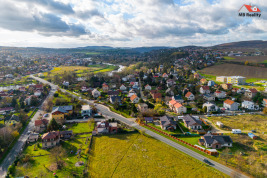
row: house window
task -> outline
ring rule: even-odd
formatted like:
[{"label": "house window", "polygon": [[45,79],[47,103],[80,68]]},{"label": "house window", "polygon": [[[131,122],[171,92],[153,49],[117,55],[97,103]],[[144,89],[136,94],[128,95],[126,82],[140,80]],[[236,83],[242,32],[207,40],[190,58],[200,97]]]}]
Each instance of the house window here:
[{"label": "house window", "polygon": [[43,144],[46,146],[47,146],[47,143]]},{"label": "house window", "polygon": [[53,146],[53,142],[51,142],[52,147]]}]

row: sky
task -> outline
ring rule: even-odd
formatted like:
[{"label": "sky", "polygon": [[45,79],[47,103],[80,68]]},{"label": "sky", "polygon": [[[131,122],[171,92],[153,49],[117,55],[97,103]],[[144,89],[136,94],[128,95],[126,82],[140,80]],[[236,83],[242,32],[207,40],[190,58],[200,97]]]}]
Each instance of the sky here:
[{"label": "sky", "polygon": [[[254,40],[267,40],[267,5],[266,0],[255,0],[251,1],[243,0],[0,0],[0,46],[39,47],[67,48],[72,47],[95,46],[130,47],[153,46],[168,46],[177,47],[189,45],[194,45],[209,46],[228,42]],[[243,5],[252,3],[257,6],[261,11],[261,17],[238,17],[238,11]]]}]

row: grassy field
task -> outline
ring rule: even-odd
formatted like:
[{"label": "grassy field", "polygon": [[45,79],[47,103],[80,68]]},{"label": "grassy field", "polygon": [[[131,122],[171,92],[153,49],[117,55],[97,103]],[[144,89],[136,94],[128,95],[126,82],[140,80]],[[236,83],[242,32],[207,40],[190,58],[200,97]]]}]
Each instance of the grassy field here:
[{"label": "grassy field", "polygon": [[[75,72],[79,78],[83,76],[87,73],[94,73],[107,72],[115,70],[117,68],[116,66],[104,65],[93,65],[88,67],[82,66],[65,66],[55,67],[52,71],[51,69],[50,74],[51,76],[63,74],[66,72]],[[48,76],[48,72],[45,72],[44,75],[45,77]]]},{"label": "grassy field", "polygon": [[122,135],[114,135],[110,136],[94,137],[92,153],[89,157],[89,163],[90,177],[225,177],[227,176],[198,161],[192,158],[187,156],[163,143],[151,138],[138,134],[126,134]]},{"label": "grassy field", "polygon": [[251,78],[260,80],[263,79],[267,79],[267,69],[265,68],[250,66],[241,65],[233,64],[222,64],[220,65],[215,65],[201,70],[200,73],[207,75],[218,76],[235,76],[235,75],[247,77],[248,79]]},{"label": "grassy field", "polygon": [[94,128],[94,124],[90,124],[87,122],[85,123],[81,123],[69,124],[65,125],[68,127],[68,130],[72,130],[74,134],[75,133],[81,133],[88,132],[92,132]]},{"label": "grassy field", "polygon": [[257,115],[252,115],[246,114],[248,115],[235,116],[217,117],[211,117],[209,118],[215,125],[217,121],[221,121],[226,127],[227,128],[232,129],[239,129],[247,131],[255,130],[259,132],[267,132],[267,116]]},{"label": "grassy field", "polygon": [[226,56],[222,57],[226,60],[233,60],[237,58]]}]

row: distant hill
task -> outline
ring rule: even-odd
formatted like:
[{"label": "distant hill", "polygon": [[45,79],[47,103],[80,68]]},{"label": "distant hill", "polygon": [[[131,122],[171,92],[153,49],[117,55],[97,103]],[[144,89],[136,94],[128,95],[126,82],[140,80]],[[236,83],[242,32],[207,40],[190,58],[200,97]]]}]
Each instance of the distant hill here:
[{"label": "distant hill", "polygon": [[142,47],[130,48],[133,50],[137,52],[143,53],[148,52],[155,50],[166,49],[173,48],[171,47],[157,46],[155,47]]},{"label": "distant hill", "polygon": [[267,48],[267,41],[259,40],[254,40],[250,41],[242,41],[238,42],[226,43],[214,46],[215,47],[231,48]]},{"label": "distant hill", "polygon": [[108,46],[87,46],[85,47],[79,47],[75,49],[91,50],[110,50],[115,48]]}]

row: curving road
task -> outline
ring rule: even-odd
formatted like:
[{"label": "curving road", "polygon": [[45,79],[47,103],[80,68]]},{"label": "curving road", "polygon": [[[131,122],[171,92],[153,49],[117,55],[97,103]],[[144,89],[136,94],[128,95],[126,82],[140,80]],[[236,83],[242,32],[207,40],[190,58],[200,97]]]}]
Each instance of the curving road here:
[{"label": "curving road", "polygon": [[[179,144],[158,134],[147,129],[128,119],[116,113],[112,112],[109,108],[105,106],[100,104],[96,104],[96,108],[104,115],[106,115],[112,118],[115,118],[121,122],[122,122],[139,130],[143,130],[144,132],[152,137],[165,143],[169,145],[190,156],[191,156],[200,161],[203,162],[203,158],[208,160],[214,165],[210,166],[230,176],[233,175],[237,175],[237,177],[243,178],[247,177],[247,176],[236,171],[230,168],[212,160],[198,153]],[[59,89],[59,88],[59,87],[47,81],[37,77],[31,76],[33,78],[45,84],[49,84],[52,88],[57,89],[55,88]],[[93,104],[93,102],[89,100],[83,99],[69,92],[70,94],[74,97],[80,100],[89,104]],[[69,91],[63,90],[65,89],[60,89],[64,92],[68,92]]]}]

